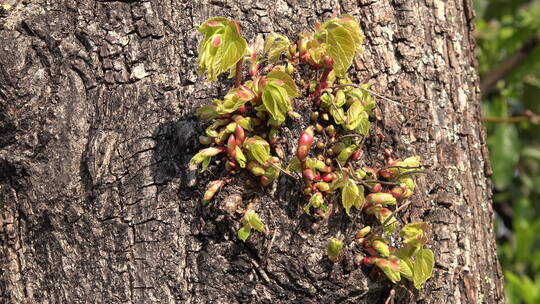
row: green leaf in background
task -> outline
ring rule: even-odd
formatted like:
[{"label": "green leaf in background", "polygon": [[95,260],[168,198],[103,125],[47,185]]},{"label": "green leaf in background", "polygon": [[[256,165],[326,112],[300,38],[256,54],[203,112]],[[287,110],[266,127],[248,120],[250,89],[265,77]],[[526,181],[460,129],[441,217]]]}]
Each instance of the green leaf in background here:
[{"label": "green leaf in background", "polygon": [[515,125],[511,124],[498,124],[495,129],[495,133],[490,136],[487,141],[490,153],[491,164],[493,168],[493,179],[497,188],[499,189],[503,189],[507,187],[513,178],[515,167],[519,159],[520,149],[520,144],[517,131]]}]

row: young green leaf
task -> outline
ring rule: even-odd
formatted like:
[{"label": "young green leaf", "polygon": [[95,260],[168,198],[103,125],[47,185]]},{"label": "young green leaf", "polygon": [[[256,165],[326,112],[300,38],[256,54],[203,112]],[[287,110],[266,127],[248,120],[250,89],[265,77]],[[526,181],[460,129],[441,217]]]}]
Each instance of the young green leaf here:
[{"label": "young green leaf", "polygon": [[406,278],[411,281],[413,281],[413,263],[409,257],[400,257],[399,268],[400,273]]},{"label": "young green leaf", "polygon": [[329,241],[329,242],[327,246],[327,253],[328,257],[332,262],[336,263],[339,259],[343,245],[342,241],[334,238]]},{"label": "young green leaf", "polygon": [[415,256],[415,261],[413,265],[413,280],[414,286],[418,289],[420,289],[422,284],[428,279],[432,276],[432,272],[434,265],[434,257],[433,252],[429,249],[420,249]]},{"label": "young green leaf", "polygon": [[244,225],[254,229],[260,232],[265,232],[265,228],[264,224],[254,210],[247,210],[245,214],[242,221],[243,221]]},{"label": "young green leaf", "polygon": [[346,211],[347,215],[350,215],[350,208],[354,205],[358,205],[357,201],[359,200],[359,190],[357,185],[352,180],[348,179],[347,184],[343,187],[342,192],[342,204]]},{"label": "young green leaf", "polygon": [[262,96],[263,103],[266,111],[270,114],[271,118],[274,119],[279,125],[285,121],[285,115],[287,112],[293,110],[286,90],[284,86],[279,85],[273,82],[268,82],[265,87]]},{"label": "young green leaf", "polygon": [[272,33],[266,38],[264,46],[264,51],[267,55],[267,57],[270,62],[274,62],[278,61],[281,55],[287,51],[290,44],[291,44],[288,38],[284,36],[274,33]]},{"label": "young green leaf", "polygon": [[345,14],[339,19],[339,23],[345,28],[346,28],[354,40],[356,49],[356,52],[360,53],[361,51],[361,45],[364,37],[362,32],[358,24],[351,15],[347,14]]},{"label": "young green leaf", "polygon": [[244,146],[253,159],[257,160],[263,166],[270,157],[270,147],[267,141],[257,136],[248,138],[244,141]]},{"label": "young green leaf", "polygon": [[210,147],[209,147],[199,151],[198,153],[194,155],[190,161],[189,166],[190,170],[195,170],[198,164],[203,163],[203,167],[201,171],[201,172],[205,171],[211,158],[212,157],[224,151],[222,148]]},{"label": "young green leaf", "polygon": [[288,96],[293,97],[297,97],[299,94],[298,89],[295,83],[295,82],[290,75],[285,72],[276,70],[274,70],[267,74],[267,78],[270,82],[273,78],[274,79],[280,80],[284,82],[284,87],[287,92]]},{"label": "young green leaf", "polygon": [[330,23],[322,27],[324,30],[319,33],[318,38],[327,44],[328,54],[335,61],[333,66],[336,77],[343,77],[352,63],[355,52],[355,45],[354,40],[347,29],[340,25],[335,23]]},{"label": "young green leaf", "polygon": [[249,237],[251,230],[252,229],[248,226],[244,226],[238,230],[237,233],[238,238],[244,242]]},{"label": "young green leaf", "polygon": [[215,80],[219,74],[234,68],[236,64],[245,54],[247,47],[247,41],[240,35],[238,25],[236,21],[232,21],[222,17],[216,17],[207,20],[198,28],[199,32],[205,35],[198,49],[199,53],[198,63],[199,73],[207,72],[209,81]]},{"label": "young green leaf", "polygon": [[225,96],[223,103],[217,107],[217,114],[226,114],[231,113],[237,110],[238,108],[254,98],[255,94],[246,86],[239,86],[241,87],[231,89]]},{"label": "young green leaf", "polygon": [[235,149],[236,154],[235,156],[236,160],[239,164],[241,168],[245,168],[246,166],[246,158],[241,149],[239,146],[236,146]]},{"label": "young green leaf", "polygon": [[295,172],[299,172],[302,170],[302,166],[300,161],[296,156],[292,158],[289,163],[285,170],[288,173]]}]

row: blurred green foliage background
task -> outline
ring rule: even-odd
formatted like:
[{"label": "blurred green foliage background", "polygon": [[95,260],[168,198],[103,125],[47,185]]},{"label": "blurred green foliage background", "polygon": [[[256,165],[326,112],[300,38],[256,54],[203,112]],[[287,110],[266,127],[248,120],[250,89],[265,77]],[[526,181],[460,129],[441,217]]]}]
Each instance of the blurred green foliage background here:
[{"label": "blurred green foliage background", "polygon": [[494,172],[492,178],[494,185],[494,207],[496,211],[496,221],[498,252],[505,277],[505,291],[508,303],[540,303],[540,123],[540,66],[540,0],[473,0],[477,16],[476,20],[479,70],[491,163]]}]

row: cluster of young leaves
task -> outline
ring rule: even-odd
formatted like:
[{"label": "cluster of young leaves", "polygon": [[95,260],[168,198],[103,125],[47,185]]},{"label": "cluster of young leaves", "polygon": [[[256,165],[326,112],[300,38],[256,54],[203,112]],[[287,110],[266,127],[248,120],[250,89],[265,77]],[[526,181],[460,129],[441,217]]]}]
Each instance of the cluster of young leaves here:
[{"label": "cluster of young leaves", "polygon": [[240,240],[244,241],[248,238],[250,234],[252,229],[254,229],[262,233],[264,233],[266,229],[264,224],[254,210],[247,210],[242,219],[243,227],[238,230],[237,235]]},{"label": "cluster of young leaves", "polygon": [[[403,245],[399,248],[393,247],[389,245],[389,240],[377,232],[372,230],[370,226],[366,226],[358,231],[355,236],[356,242],[369,256],[363,257],[363,254],[357,254],[354,259],[357,266],[364,265],[368,267],[376,266],[381,271],[385,274],[388,279],[394,283],[400,282],[402,276],[414,283],[415,288],[420,289],[423,283],[431,277],[434,265],[434,256],[432,251],[424,247],[428,240],[426,235],[427,223],[423,222],[415,222],[406,225],[401,229],[399,235],[401,236]],[[328,258],[333,262],[337,262],[341,254],[343,245],[341,241],[336,239],[331,239],[328,244],[327,251]]]},{"label": "cluster of young leaves", "polygon": [[[224,97],[198,109],[197,114],[200,118],[209,120],[210,124],[198,141],[209,147],[201,149],[191,160],[190,167],[195,170],[200,164],[203,172],[207,169],[213,157],[221,156],[221,160],[230,174],[246,169],[259,178],[261,185],[266,186],[276,180],[281,170],[281,160],[284,156],[279,139],[279,128],[289,116],[295,118],[299,116],[294,110],[293,97],[308,97],[298,90],[293,74],[303,65],[308,65],[315,74],[322,69],[321,79],[310,81],[307,93],[313,100],[313,110],[311,117],[313,124],[301,134],[296,155],[289,163],[286,172],[300,172],[306,184],[304,191],[310,200],[304,208],[309,215],[314,208],[321,217],[328,208],[327,200],[340,191],[341,202],[348,215],[352,207],[363,210],[377,218],[386,233],[394,232],[398,222],[389,207],[401,202],[412,194],[414,186],[411,176],[420,165],[419,158],[415,157],[399,161],[388,158],[385,167],[378,170],[371,168],[355,168],[355,161],[359,159],[363,140],[368,134],[370,125],[369,119],[376,103],[369,93],[369,85],[354,85],[346,75],[356,53],[361,51],[362,34],[358,25],[349,14],[316,25],[315,32],[303,33],[297,43],[293,43],[286,37],[276,34],[269,35],[263,45],[248,44],[241,36],[238,23],[221,17],[208,19],[198,30],[205,35],[199,49],[199,72],[208,72],[208,80],[215,80],[219,74],[226,72],[237,77],[236,85]],[[405,275],[419,285],[426,279],[418,265],[427,263],[421,245],[414,247],[402,255],[412,268]],[[248,209],[242,219],[243,226],[238,232],[238,238],[245,242],[252,229],[264,232],[265,226],[255,211]],[[211,181],[202,201],[208,202],[225,183],[225,178]],[[342,248],[342,242],[334,238],[327,248],[330,259],[337,262]],[[240,78],[244,61],[248,63],[250,79],[241,83]],[[384,264],[387,257],[378,257],[379,264]],[[312,147],[316,138],[315,148],[321,151],[317,156]],[[261,74],[263,64],[268,73]],[[382,186],[378,178],[383,178],[386,182]]]}]

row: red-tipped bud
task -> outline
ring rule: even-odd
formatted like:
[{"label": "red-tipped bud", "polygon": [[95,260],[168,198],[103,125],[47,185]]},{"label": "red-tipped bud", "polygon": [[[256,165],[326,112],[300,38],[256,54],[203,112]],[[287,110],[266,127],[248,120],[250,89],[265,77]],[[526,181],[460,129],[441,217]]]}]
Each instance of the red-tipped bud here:
[{"label": "red-tipped bud", "polygon": [[245,135],[244,130],[240,124],[236,124],[235,133],[235,137],[237,144],[238,145],[242,145],[245,139]]},{"label": "red-tipped bud", "polygon": [[313,143],[313,135],[314,137],[313,129],[312,127],[308,127],[301,135],[298,142],[298,147],[296,155],[298,159],[302,161],[306,158]]},{"label": "red-tipped bud", "polygon": [[325,56],[323,59],[323,64],[325,68],[331,68],[333,66],[334,62],[333,58],[329,56]]},{"label": "red-tipped bud", "polygon": [[371,226],[367,226],[357,231],[356,235],[355,233],[355,238],[358,239],[363,238],[368,234],[369,234],[371,230]]},{"label": "red-tipped bud", "polygon": [[225,183],[225,181],[221,180],[210,181],[208,188],[204,194],[203,198],[203,202],[205,202],[205,203],[211,200],[216,193]]},{"label": "red-tipped bud", "polygon": [[244,114],[246,111],[246,106],[244,105],[242,105],[235,111],[240,114]]},{"label": "red-tipped bud", "polygon": [[370,256],[372,257],[367,257],[363,258],[362,263],[367,266],[371,266],[374,265],[377,259],[377,257],[376,257]]},{"label": "red-tipped bud", "polygon": [[273,180],[272,180],[267,177],[263,175],[264,176],[260,176],[260,182],[263,187],[265,187],[271,184]]},{"label": "red-tipped bud", "polygon": [[378,193],[382,191],[382,185],[379,183],[375,184],[371,189],[371,192],[374,193]]},{"label": "red-tipped bud", "polygon": [[250,76],[252,76],[253,77],[258,75],[259,71],[260,65],[259,63],[254,63],[256,64],[251,64],[250,67],[249,72]]},{"label": "red-tipped bud", "polygon": [[397,187],[393,187],[390,191],[390,193],[394,198],[398,199],[401,198],[402,194],[404,193],[407,188],[406,187],[396,186]]},{"label": "red-tipped bud", "polygon": [[325,173],[324,175],[323,173],[322,180],[327,183],[332,182],[332,179],[333,181],[335,175],[332,173]]},{"label": "red-tipped bud", "polygon": [[312,181],[314,178],[314,174],[312,170],[310,169],[306,169],[304,170],[303,171],[303,175],[306,181]]},{"label": "red-tipped bud", "polygon": [[378,175],[388,180],[395,178],[396,174],[397,173],[392,170],[386,169],[381,169],[383,170],[379,170]]},{"label": "red-tipped bud", "polygon": [[362,151],[360,150],[358,150],[354,152],[351,157],[352,160],[358,160],[362,153]]},{"label": "red-tipped bud", "polygon": [[222,41],[222,39],[221,35],[216,35],[212,41],[212,45],[213,47],[217,47],[221,45]]},{"label": "red-tipped bud", "polygon": [[315,185],[315,186],[318,190],[322,192],[326,192],[326,191],[330,190],[330,185],[328,183],[324,182],[317,182]]},{"label": "red-tipped bud", "polygon": [[238,145],[234,134],[230,134],[228,139],[227,146],[227,153],[231,159],[235,159],[236,157],[236,146]]},{"label": "red-tipped bud", "polygon": [[396,203],[396,199],[391,195],[393,194],[385,193],[371,193],[366,197],[366,201],[369,203],[376,205],[376,204],[387,205],[395,205]]},{"label": "red-tipped bud", "polygon": [[389,246],[385,243],[379,240],[374,240],[372,243],[372,247],[381,255],[385,257],[387,257],[390,255],[390,251]]},{"label": "red-tipped bud", "polygon": [[318,171],[313,178],[313,181],[318,182],[321,180],[321,175]]},{"label": "red-tipped bud", "polygon": [[205,136],[199,136],[199,142],[204,145],[208,145],[212,143],[213,141],[213,139],[209,137]]}]

